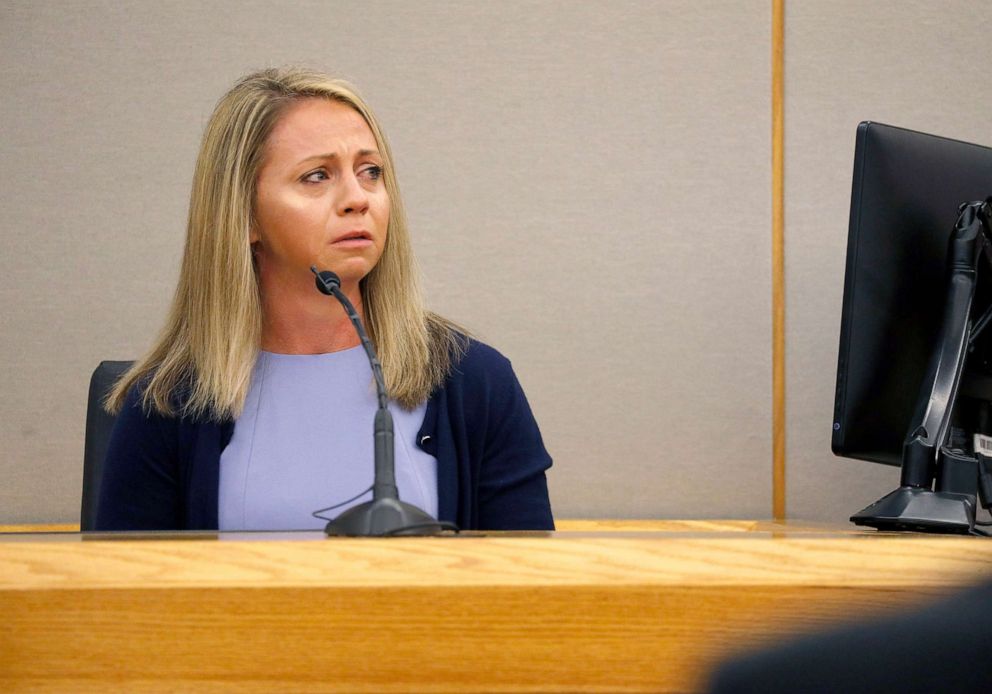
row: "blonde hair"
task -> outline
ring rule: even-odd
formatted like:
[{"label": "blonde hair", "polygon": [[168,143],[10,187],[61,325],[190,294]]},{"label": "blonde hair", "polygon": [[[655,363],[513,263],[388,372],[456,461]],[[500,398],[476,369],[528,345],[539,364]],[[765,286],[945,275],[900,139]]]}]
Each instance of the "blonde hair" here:
[{"label": "blonde hair", "polygon": [[383,159],[383,180],[391,202],[385,247],[378,263],[360,284],[367,330],[380,359],[389,396],[407,409],[424,402],[446,377],[465,346],[464,330],[425,308],[389,145],[371,109],[348,83],[309,69],[293,67],[262,70],[242,78],[218,103],[204,133],[193,177],[185,247],[177,289],[165,326],[147,355],[122,376],[106,399],[107,410],[119,412],[131,387],[142,387],[141,403],[146,411],[222,420],[236,419],[243,407],[258,352],[263,318],[256,272],[249,245],[257,178],[269,134],[288,107],[302,99],[322,98],[344,103],[355,109],[369,125]]}]

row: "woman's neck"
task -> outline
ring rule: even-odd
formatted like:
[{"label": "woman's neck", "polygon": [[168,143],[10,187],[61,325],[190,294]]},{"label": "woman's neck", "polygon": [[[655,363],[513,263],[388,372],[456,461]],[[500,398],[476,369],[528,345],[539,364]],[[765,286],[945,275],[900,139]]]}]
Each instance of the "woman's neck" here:
[{"label": "woman's neck", "polygon": [[[336,298],[318,293],[312,282],[308,289],[281,283],[268,284],[262,280],[260,286],[263,320],[260,348],[265,351],[284,354],[318,354],[334,352],[358,346],[360,340],[343,307]],[[342,286],[342,290],[349,299],[364,322],[364,313],[360,290],[356,283],[349,286]]]}]

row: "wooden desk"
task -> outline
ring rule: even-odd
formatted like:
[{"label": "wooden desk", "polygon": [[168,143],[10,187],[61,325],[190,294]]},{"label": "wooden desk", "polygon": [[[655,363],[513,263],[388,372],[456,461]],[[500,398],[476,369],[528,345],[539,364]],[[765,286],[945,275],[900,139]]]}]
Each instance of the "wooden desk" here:
[{"label": "wooden desk", "polygon": [[290,691],[530,691],[685,691],[699,688],[713,662],[729,652],[759,644],[775,636],[926,599],[986,576],[992,566],[992,542],[980,538],[895,535],[811,526],[800,528],[753,522],[686,521],[660,524],[604,522],[587,532],[379,540],[327,539],[316,533],[207,535],[149,539],[47,534],[0,535],[0,690],[4,691],[257,692]]}]

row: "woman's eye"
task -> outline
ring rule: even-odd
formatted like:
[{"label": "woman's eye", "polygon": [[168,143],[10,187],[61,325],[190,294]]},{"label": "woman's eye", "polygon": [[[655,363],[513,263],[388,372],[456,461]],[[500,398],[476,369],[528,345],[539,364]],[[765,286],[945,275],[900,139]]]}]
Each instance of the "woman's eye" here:
[{"label": "woman's eye", "polygon": [[360,173],[371,180],[379,180],[382,175],[382,167],[374,165],[365,168]]},{"label": "woman's eye", "polygon": [[309,173],[305,175],[302,179],[303,182],[310,183],[316,183],[322,181],[329,179],[328,178],[327,172],[321,169]]}]

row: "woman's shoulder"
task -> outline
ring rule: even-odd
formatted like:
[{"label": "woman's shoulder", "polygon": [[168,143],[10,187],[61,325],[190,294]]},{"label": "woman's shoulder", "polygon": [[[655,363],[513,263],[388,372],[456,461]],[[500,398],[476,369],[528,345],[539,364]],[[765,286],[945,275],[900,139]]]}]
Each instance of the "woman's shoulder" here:
[{"label": "woman's shoulder", "polygon": [[462,352],[454,362],[452,372],[464,378],[474,379],[489,376],[498,376],[513,372],[510,360],[495,348],[483,342],[471,337],[464,337]]},{"label": "woman's shoulder", "polygon": [[457,391],[467,400],[480,403],[513,398],[520,388],[510,360],[495,348],[475,338],[465,337],[462,343],[462,348],[453,360],[449,374],[442,388],[448,392]]},{"label": "woman's shoulder", "polygon": [[139,432],[151,429],[173,428],[179,419],[174,412],[170,413],[162,413],[146,396],[148,385],[148,378],[143,378],[130,385],[115,415],[115,421],[126,430],[132,432]]},{"label": "woman's shoulder", "polygon": [[191,396],[191,387],[185,383],[179,384],[169,391],[166,401],[168,406],[165,410],[149,392],[154,372],[149,372],[136,379],[127,390],[117,415],[117,419],[141,420],[149,424],[159,425],[182,425],[186,426],[221,423],[202,413],[190,412],[187,406]]}]

